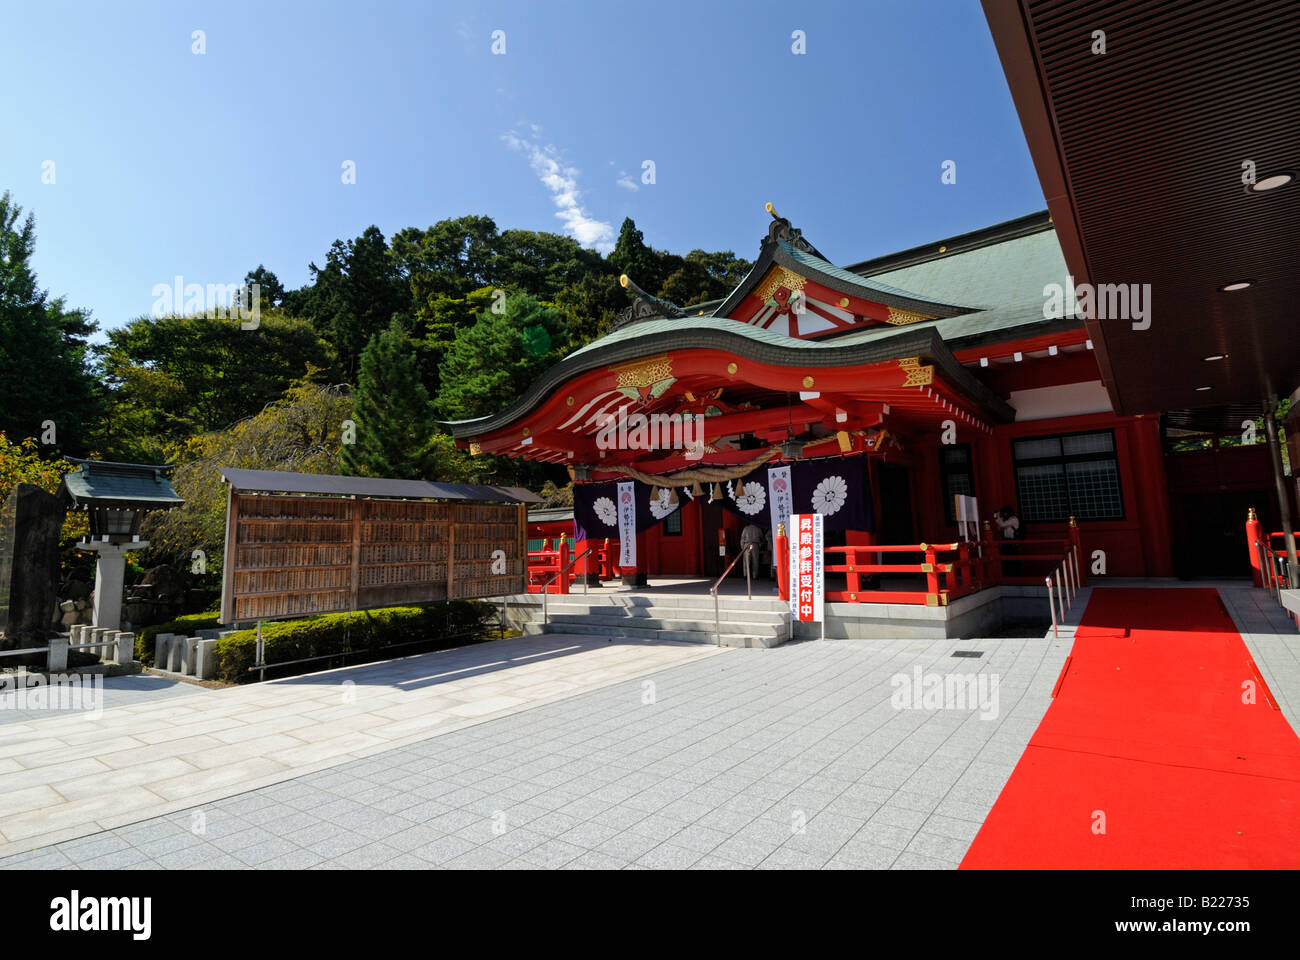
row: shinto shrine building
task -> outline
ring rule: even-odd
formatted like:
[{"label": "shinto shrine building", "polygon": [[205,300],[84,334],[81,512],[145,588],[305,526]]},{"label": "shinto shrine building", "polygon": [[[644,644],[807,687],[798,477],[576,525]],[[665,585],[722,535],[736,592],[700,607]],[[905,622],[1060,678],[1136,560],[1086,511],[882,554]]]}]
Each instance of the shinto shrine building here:
[{"label": "shinto shrine building", "polygon": [[[1181,430],[1159,414],[1119,415],[1114,412],[1052,220],[1046,211],[868,261],[839,266],[768,204],[772,219],[751,272],[725,300],[681,307],[647,295],[623,277],[633,302],[605,336],[574,352],[541,376],[518,402],[495,415],[449,425],[460,444],[474,451],[565,465],[575,480],[573,519],[540,518],[530,537],[573,534],[572,556],[612,541],[603,571],[636,586],[647,576],[717,576],[735,556],[746,524],[771,532],[780,521],[773,504],[825,516],[829,599],[943,604],[994,579],[1043,584],[1042,571],[1028,559],[989,570],[990,551],[961,542],[997,538],[991,515],[1008,505],[1020,517],[1020,541],[1078,546],[1085,575],[1158,577],[1249,572],[1246,548],[1201,554],[1181,547],[1206,536],[1198,498],[1228,494],[1242,501],[1241,510],[1222,517],[1223,537],[1241,536],[1247,499],[1276,527],[1276,503],[1269,500],[1267,449],[1198,443],[1180,453]],[[634,497],[635,560],[619,545],[621,494]],[[980,523],[959,528],[960,497],[974,497]],[[909,547],[921,555],[903,556],[863,547]]]}]

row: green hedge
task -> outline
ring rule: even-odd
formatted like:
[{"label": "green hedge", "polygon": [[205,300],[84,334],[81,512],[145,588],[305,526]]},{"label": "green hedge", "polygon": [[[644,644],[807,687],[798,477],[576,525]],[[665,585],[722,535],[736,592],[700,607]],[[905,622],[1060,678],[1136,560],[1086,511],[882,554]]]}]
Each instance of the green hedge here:
[{"label": "green hedge", "polygon": [[[326,614],[295,620],[262,624],[266,663],[271,664],[351,650],[344,664],[350,665],[374,660],[463,645],[481,639],[496,615],[492,604],[470,600],[460,600],[423,607],[391,607],[353,613]],[[219,640],[215,648],[219,680],[241,684],[259,678],[248,670],[256,661],[256,629],[245,629]],[[331,661],[320,660],[267,671],[271,677],[329,669]],[[417,641],[428,643],[388,652],[387,647]]]},{"label": "green hedge", "polygon": [[219,611],[211,610],[205,612],[185,615],[168,622],[147,627],[137,632],[135,643],[135,658],[147,666],[153,666],[155,636],[160,633],[167,633],[194,636],[199,629],[219,628]]}]

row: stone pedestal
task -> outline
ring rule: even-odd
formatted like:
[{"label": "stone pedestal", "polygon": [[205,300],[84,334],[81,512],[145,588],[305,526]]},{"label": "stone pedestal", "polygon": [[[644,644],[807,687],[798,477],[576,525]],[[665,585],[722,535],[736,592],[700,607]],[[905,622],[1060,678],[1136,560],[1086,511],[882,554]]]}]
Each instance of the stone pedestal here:
[{"label": "stone pedestal", "polygon": [[49,639],[47,670],[51,673],[62,673],[67,669],[68,663],[69,641],[61,636]]},{"label": "stone pedestal", "polygon": [[218,640],[208,639],[199,639],[196,646],[195,674],[198,679],[207,680],[215,680],[217,676],[217,660],[214,652]]},{"label": "stone pedestal", "polygon": [[121,626],[121,614],[125,569],[125,553],[131,550],[137,550],[148,546],[147,540],[128,543],[82,542],[77,544],[78,549],[97,553],[96,574],[93,602],[93,622],[94,626],[118,630]]}]

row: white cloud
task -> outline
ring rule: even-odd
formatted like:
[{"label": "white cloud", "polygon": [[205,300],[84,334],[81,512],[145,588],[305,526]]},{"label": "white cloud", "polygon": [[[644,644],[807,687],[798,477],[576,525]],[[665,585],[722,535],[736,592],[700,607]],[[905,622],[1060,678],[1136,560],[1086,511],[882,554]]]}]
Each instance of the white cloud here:
[{"label": "white cloud", "polygon": [[559,150],[552,144],[543,145],[538,141],[542,130],[535,123],[530,126],[532,139],[521,137],[513,133],[506,133],[501,138],[509,149],[522,153],[528,158],[531,168],[550,193],[557,208],[556,217],[562,221],[565,231],[583,246],[595,249],[604,254],[611,252],[617,235],[613,225],[590,216],[583,206],[578,181],[579,170],[564,164]]},{"label": "white cloud", "polygon": [[633,177],[625,171],[620,171],[620,176],[616,183],[616,185],[632,192],[639,192],[639,185]]}]

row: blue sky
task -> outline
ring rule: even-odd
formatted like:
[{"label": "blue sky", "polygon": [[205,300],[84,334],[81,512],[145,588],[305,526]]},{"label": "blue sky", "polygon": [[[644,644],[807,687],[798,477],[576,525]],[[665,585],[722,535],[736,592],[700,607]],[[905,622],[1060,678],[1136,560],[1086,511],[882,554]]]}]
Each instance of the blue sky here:
[{"label": "blue sky", "polygon": [[[0,92],[0,186],[37,217],[37,267],[42,285],[110,328],[150,311],[155,283],[233,283],[262,262],[289,287],[303,285],[334,239],[355,237],[372,222],[386,233],[464,214],[490,214],[500,226],[569,232],[590,245],[611,242],[624,216],[632,216],[651,245],[681,253],[697,247],[755,257],[770,201],[832,259],[844,264],[1006,220],[1045,206],[981,9],[976,0],[898,0],[894,2],[537,2],[140,2],[7,4],[0,39],[7,80]],[[956,162],[956,184],[940,183],[945,160]],[[793,31],[805,31],[806,54],[792,53]],[[505,31],[505,54],[492,54],[494,30]],[[356,183],[343,184],[343,162],[355,162]],[[655,163],[654,184],[641,183],[645,160]],[[203,30],[206,53],[193,53],[195,30]]]}]

